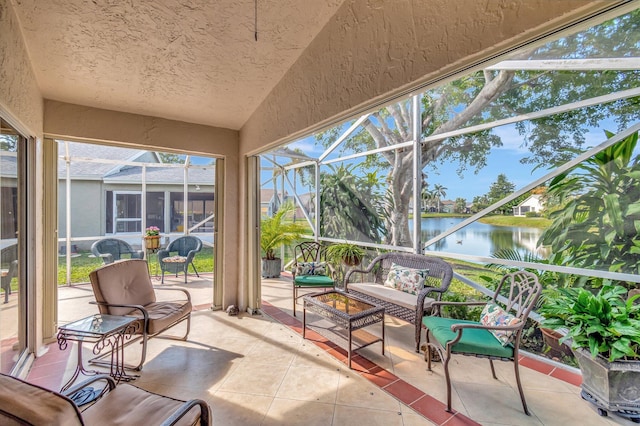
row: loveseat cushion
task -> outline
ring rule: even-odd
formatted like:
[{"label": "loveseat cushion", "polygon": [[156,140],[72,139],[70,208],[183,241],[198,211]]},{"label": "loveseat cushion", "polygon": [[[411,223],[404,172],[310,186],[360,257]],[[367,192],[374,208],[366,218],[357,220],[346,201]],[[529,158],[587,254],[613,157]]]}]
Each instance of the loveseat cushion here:
[{"label": "loveseat cushion", "polygon": [[[382,300],[391,303],[398,305],[411,310],[415,310],[417,302],[417,295],[411,294],[375,283],[348,283],[348,291],[356,291]],[[428,309],[435,299],[426,296],[424,303],[424,309]]]},{"label": "loveseat cushion", "polygon": [[[487,329],[476,329],[470,328],[463,330],[461,340],[452,347],[452,352],[468,353],[507,358],[513,357],[513,345],[503,346]],[[479,324],[478,322],[432,316],[424,316],[422,322],[429,330],[433,336],[442,346],[446,347],[446,343],[457,338],[457,332],[451,331],[451,326],[455,324]]]},{"label": "loveseat cushion", "polygon": [[[86,425],[108,424],[113,425],[159,425],[176,411],[184,402],[148,392],[128,384],[119,384],[116,389],[108,393],[95,404],[84,411],[83,416]],[[193,425],[199,417],[200,412],[198,407],[194,407],[176,424],[181,425]],[[103,417],[108,412],[108,418]],[[136,410],[126,409],[128,407]]]}]

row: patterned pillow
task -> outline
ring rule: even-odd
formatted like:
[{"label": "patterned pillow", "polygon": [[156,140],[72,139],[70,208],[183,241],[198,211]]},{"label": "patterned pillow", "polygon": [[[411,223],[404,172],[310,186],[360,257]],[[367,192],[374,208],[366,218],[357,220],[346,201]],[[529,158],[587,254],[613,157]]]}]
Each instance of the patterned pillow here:
[{"label": "patterned pillow", "polygon": [[163,262],[168,263],[185,263],[187,258],[182,256],[171,256],[173,257],[169,257],[162,259]]},{"label": "patterned pillow", "polygon": [[298,262],[296,268],[296,275],[326,275],[327,267],[326,262]]},{"label": "patterned pillow", "polygon": [[[516,325],[520,323],[520,319],[504,311],[501,307],[494,303],[490,302],[484,308],[481,314],[480,320],[481,324],[488,326],[505,326]],[[504,346],[508,345],[512,340],[515,334],[515,331],[489,330],[494,337]]]},{"label": "patterned pillow", "polygon": [[425,269],[417,269],[405,267],[392,263],[390,270],[384,285],[385,286],[399,290],[410,294],[417,295],[424,287],[424,283],[429,271]]}]

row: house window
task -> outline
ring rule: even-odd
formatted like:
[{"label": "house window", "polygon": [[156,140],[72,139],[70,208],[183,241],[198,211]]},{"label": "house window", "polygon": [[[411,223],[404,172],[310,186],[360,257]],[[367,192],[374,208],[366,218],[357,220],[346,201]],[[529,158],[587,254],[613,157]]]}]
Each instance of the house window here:
[{"label": "house window", "polygon": [[114,201],[113,203],[114,207],[113,211],[114,223],[113,234],[123,233],[138,233],[142,232],[142,194],[138,192],[121,192],[113,191],[113,197]]}]

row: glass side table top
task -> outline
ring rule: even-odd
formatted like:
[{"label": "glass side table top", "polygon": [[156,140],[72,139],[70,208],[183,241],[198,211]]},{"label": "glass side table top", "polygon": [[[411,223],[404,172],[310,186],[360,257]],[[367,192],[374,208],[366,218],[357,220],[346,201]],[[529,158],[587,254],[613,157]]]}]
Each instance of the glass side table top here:
[{"label": "glass side table top", "polygon": [[138,320],[136,318],[132,317],[108,315],[104,314],[97,314],[95,315],[81,319],[59,327],[60,332],[67,334],[72,334],[78,336],[103,336],[112,333]]},{"label": "glass side table top", "polygon": [[306,296],[308,299],[312,299],[317,302],[328,305],[330,307],[345,314],[354,315],[377,307],[376,306],[343,293],[334,291],[314,295]]}]

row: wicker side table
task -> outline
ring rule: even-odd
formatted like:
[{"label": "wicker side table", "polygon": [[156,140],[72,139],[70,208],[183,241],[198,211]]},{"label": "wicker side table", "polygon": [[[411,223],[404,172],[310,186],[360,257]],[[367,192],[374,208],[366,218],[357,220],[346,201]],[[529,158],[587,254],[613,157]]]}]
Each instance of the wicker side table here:
[{"label": "wicker side table", "polygon": [[[325,318],[345,331],[347,335],[348,347],[348,367],[351,368],[351,362],[354,340],[357,345],[356,350],[378,342],[382,342],[382,352],[384,356],[384,340],[385,336],[384,317],[384,307],[375,305],[343,292],[334,290],[322,293],[317,293],[303,296],[304,305],[303,314],[303,338],[305,338],[306,324],[306,310],[311,311]],[[381,323],[382,331],[380,338],[362,329],[377,323]]]}]

